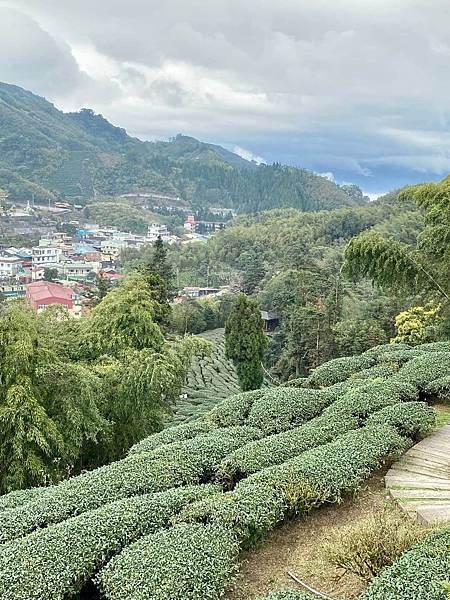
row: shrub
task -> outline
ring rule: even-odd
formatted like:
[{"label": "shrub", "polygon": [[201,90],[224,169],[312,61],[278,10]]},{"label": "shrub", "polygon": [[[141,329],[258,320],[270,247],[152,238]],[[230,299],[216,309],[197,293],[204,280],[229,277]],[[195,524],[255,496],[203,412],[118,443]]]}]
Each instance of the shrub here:
[{"label": "shrub", "polygon": [[171,517],[186,505],[217,491],[216,486],[206,485],[181,488],[157,494],[138,496],[118,501],[32,533],[24,538],[12,541],[0,547],[0,597],[4,600],[62,600],[79,591],[86,580],[105,562],[124,547],[141,537],[168,525]]},{"label": "shrub", "polygon": [[371,414],[383,408],[397,403],[403,401],[412,401],[417,399],[418,395],[414,387],[404,382],[392,379],[369,382],[363,382],[355,388],[350,387],[347,392],[327,408],[323,411],[323,416],[332,418],[338,415],[357,418],[362,422]]},{"label": "shrub", "polygon": [[211,423],[201,420],[197,420],[190,423],[169,427],[144,439],[130,448],[129,454],[151,451],[161,446],[194,438],[198,435],[208,433],[214,428]]},{"label": "shrub", "polygon": [[406,351],[412,349],[411,345],[404,343],[396,343],[394,344],[390,343],[388,344],[384,344],[372,347],[363,353],[364,356],[368,356],[373,358],[378,361],[384,354],[389,353],[393,351]]},{"label": "shrub", "polygon": [[403,438],[391,427],[383,425],[374,425],[344,434],[332,442],[306,452],[297,457],[277,466],[267,468],[250,476],[239,483],[236,490],[255,483],[267,485],[285,494],[287,501],[294,510],[297,502],[303,502],[302,493],[296,492],[306,484],[317,493],[317,497],[325,497],[329,500],[339,501],[342,495],[355,490],[374,469],[379,468],[384,461],[395,456],[409,446],[408,441]]},{"label": "shrub", "polygon": [[436,421],[436,414],[433,408],[422,402],[405,402],[386,407],[369,416],[367,420],[367,425],[389,425],[396,428],[400,435],[414,439],[425,434],[432,428]]},{"label": "shrub", "polygon": [[450,352],[426,352],[408,362],[403,366],[395,377],[398,381],[404,381],[422,390],[431,382],[448,375],[450,368]]},{"label": "shrub", "polygon": [[364,380],[387,379],[396,373],[397,369],[396,369],[391,366],[379,365],[375,365],[375,366],[364,369],[361,371],[350,376],[349,380]]},{"label": "shrub", "polygon": [[152,453],[138,453],[117,462],[65,481],[58,485],[48,488],[46,493],[26,505],[0,512],[0,543],[22,536],[40,527],[59,522],[74,515],[95,509],[105,504],[134,495],[162,491],[175,487],[198,483],[207,479],[208,474],[212,473],[222,458],[240,446],[259,437],[259,431],[248,427],[215,430],[209,434],[168,446],[164,446]]},{"label": "shrub", "polygon": [[194,503],[182,510],[179,515],[175,517],[174,522],[196,522],[219,525],[228,530],[233,531],[242,547],[248,548],[253,546],[258,542],[284,518],[285,512],[285,505],[283,497],[274,490],[266,486],[254,485],[245,489],[212,496]]},{"label": "shrub", "polygon": [[49,488],[45,487],[37,487],[33,488],[13,491],[5,495],[0,497],[0,512],[4,510],[18,507],[34,500],[43,495]]},{"label": "shrub", "polygon": [[205,417],[208,421],[220,427],[227,427],[241,425],[245,423],[247,419],[254,401],[266,393],[262,390],[254,390],[256,391],[245,392],[231,396],[213,408]]},{"label": "shrub", "polygon": [[216,473],[217,479],[230,488],[239,480],[264,468],[282,463],[312,448],[332,441],[338,436],[358,427],[358,420],[351,417],[324,418],[319,416],[304,425],[282,433],[266,437],[247,444],[236,450],[223,459]]},{"label": "shrub", "polygon": [[99,574],[97,581],[102,592],[108,600],[148,600],[216,600],[223,595],[225,588],[230,582],[237,568],[238,544],[231,531],[215,525],[205,525],[194,523],[178,525],[170,529],[160,531],[145,537],[130,546],[112,560]]},{"label": "shrub", "polygon": [[265,393],[253,403],[246,423],[251,426],[260,428],[266,435],[282,432],[302,424],[316,416],[330,403],[330,396],[322,394],[319,390],[276,388]]},{"label": "shrub", "polygon": [[437,398],[441,400],[446,401],[450,399],[450,374],[431,381],[423,386],[423,392],[427,398]]},{"label": "shrub", "polygon": [[404,554],[370,583],[366,591],[361,596],[359,600],[446,600],[447,596],[444,590],[444,582],[448,582],[450,570],[450,528],[432,533]]},{"label": "shrub", "polygon": [[355,373],[374,365],[375,359],[370,355],[365,354],[359,355],[337,358],[327,362],[315,368],[311,373],[307,379],[307,383],[308,387],[317,388],[330,386],[336,383],[343,381]]},{"label": "shrub", "polygon": [[365,519],[353,524],[339,528],[327,542],[323,549],[324,555],[331,564],[339,569],[345,574],[352,574],[364,581],[369,581],[413,545],[427,534],[427,529],[419,525],[406,516],[385,508],[381,514]]}]

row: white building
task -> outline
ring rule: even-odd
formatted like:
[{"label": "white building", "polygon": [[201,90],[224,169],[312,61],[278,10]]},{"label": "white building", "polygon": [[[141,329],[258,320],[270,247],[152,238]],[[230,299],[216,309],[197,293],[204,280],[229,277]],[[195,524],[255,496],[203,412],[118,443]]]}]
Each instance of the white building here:
[{"label": "white building", "polygon": [[32,247],[32,267],[44,266],[57,265],[61,260],[63,253],[62,249],[58,246],[54,244],[50,244],[47,240],[40,240],[39,246]]},{"label": "white building", "polygon": [[0,255],[0,279],[7,279],[14,278],[21,269],[22,267],[21,259],[17,256],[5,255]]},{"label": "white building", "polygon": [[166,226],[158,223],[153,223],[148,226],[147,241],[152,242],[156,241],[160,236],[163,241],[168,241],[171,236],[169,231]]},{"label": "white building", "polygon": [[129,245],[127,241],[123,240],[111,239],[101,241],[101,252],[104,256],[114,260],[119,258],[122,249],[127,248]]}]

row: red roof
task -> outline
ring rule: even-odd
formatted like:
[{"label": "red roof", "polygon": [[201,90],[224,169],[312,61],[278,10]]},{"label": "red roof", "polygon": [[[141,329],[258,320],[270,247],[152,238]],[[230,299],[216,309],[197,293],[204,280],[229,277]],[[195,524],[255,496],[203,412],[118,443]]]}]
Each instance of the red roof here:
[{"label": "red roof", "polygon": [[59,300],[64,299],[70,301],[73,299],[73,291],[53,282],[42,281],[38,281],[27,285],[27,292],[33,301],[36,302],[43,299],[54,298]]}]

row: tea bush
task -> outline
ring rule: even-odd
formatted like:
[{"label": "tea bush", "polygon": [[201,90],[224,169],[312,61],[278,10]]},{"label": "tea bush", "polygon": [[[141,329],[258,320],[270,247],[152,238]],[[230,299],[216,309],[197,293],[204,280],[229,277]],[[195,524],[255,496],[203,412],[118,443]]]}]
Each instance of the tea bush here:
[{"label": "tea bush", "polygon": [[188,423],[169,427],[144,439],[136,444],[129,450],[129,454],[132,454],[140,452],[149,452],[161,446],[194,438],[201,434],[207,433],[214,429],[212,424],[202,420],[199,420]]},{"label": "tea bush", "polygon": [[352,375],[375,364],[375,357],[364,354],[333,359],[315,368],[311,373],[307,379],[306,386],[314,388],[327,387],[345,380]]},{"label": "tea bush", "polygon": [[292,507],[295,508],[295,504],[299,499],[295,491],[306,481],[312,486],[325,491],[330,499],[339,500],[343,494],[354,491],[373,470],[380,467],[384,461],[395,456],[409,446],[410,442],[399,435],[394,428],[384,425],[373,425],[349,432],[339,437],[334,441],[306,452],[297,457],[277,466],[267,468],[244,479],[237,486],[237,490],[254,483],[267,485],[286,494],[286,499],[291,493],[293,502]]},{"label": "tea bush", "polygon": [[199,483],[206,479],[225,456],[240,446],[259,437],[259,431],[248,427],[237,427],[217,431],[171,446],[164,446],[152,453],[138,453],[117,462],[63,482],[51,488],[42,496],[22,506],[0,512],[0,542],[2,543],[26,534],[40,527],[59,522],[74,515],[95,509],[105,504],[134,495],[162,491],[179,486]]},{"label": "tea bush", "polygon": [[366,591],[360,596],[360,600],[446,600],[447,596],[444,590],[444,582],[448,582],[450,578],[450,528],[432,533],[404,554],[370,583]]},{"label": "tea bush", "polygon": [[368,425],[380,424],[390,425],[396,428],[400,435],[415,439],[425,434],[432,428],[436,421],[436,412],[424,402],[405,402],[386,407],[371,415],[367,420]]},{"label": "tea bush", "polygon": [[251,474],[270,466],[282,463],[312,448],[330,442],[340,435],[358,427],[358,422],[356,418],[339,415],[335,418],[324,417],[320,416],[301,426],[285,432],[273,435],[251,442],[231,453],[221,462],[216,474],[217,480],[230,488],[239,480]]},{"label": "tea bush", "polygon": [[166,491],[162,493],[138,496],[118,501],[32,533],[25,537],[0,546],[0,597],[4,600],[62,600],[79,591],[86,580],[105,562],[124,547],[141,537],[168,525],[171,517],[186,505],[217,492],[217,487],[210,485],[198,485]]},{"label": "tea bush", "polygon": [[276,388],[265,393],[254,401],[246,421],[247,425],[260,428],[266,435],[282,432],[302,424],[320,414],[325,407],[329,405],[332,397],[322,394],[317,390]]},{"label": "tea bush", "polygon": [[225,588],[230,582],[237,569],[237,561],[239,546],[232,532],[219,526],[192,523],[178,525],[170,529],[160,531],[145,537],[128,547],[111,561],[99,574],[97,580],[100,588],[106,599],[111,600],[170,600],[216,600],[222,596]]}]

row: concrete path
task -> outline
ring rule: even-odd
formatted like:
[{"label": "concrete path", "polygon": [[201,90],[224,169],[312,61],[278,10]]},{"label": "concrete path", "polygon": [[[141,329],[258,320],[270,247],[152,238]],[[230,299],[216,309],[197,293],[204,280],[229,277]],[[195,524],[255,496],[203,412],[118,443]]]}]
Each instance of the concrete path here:
[{"label": "concrete path", "polygon": [[391,467],[385,478],[386,487],[392,497],[399,505],[403,509],[422,522],[429,523],[440,521],[450,521],[450,424],[434,432],[429,436],[414,446],[402,456],[402,458]]}]

